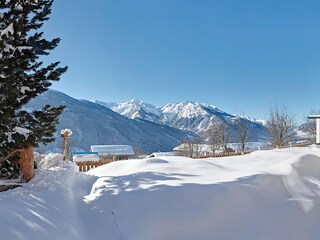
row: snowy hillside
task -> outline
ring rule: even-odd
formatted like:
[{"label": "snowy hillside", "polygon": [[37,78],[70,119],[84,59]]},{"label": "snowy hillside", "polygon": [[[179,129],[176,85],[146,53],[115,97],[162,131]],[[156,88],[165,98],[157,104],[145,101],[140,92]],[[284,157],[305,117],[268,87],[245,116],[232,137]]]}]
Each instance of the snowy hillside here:
[{"label": "snowy hillside", "polygon": [[63,239],[78,240],[99,239],[126,240],[192,240],[196,239],[207,240],[224,240],[229,239],[246,240],[250,239],[269,240],[318,240],[320,235],[319,221],[320,211],[320,153],[319,149],[299,148],[255,152],[248,155],[216,159],[192,159],[180,157],[162,157],[138,160],[119,161],[96,168],[85,174],[76,172],[72,164],[68,163],[46,169],[38,169],[36,176],[31,182],[20,188],[0,193],[0,211],[2,215],[0,227],[0,240],[20,239],[49,240]]},{"label": "snowy hillside", "polygon": [[73,132],[73,136],[69,139],[70,146],[83,149],[88,151],[91,145],[104,144],[119,144],[130,145],[136,148],[141,148],[149,152],[160,151],[170,151],[184,139],[188,137],[196,137],[192,133],[179,130],[168,126],[160,125],[149,121],[129,119],[101,105],[84,100],[78,100],[70,97],[58,91],[50,90],[30,102],[26,107],[28,109],[38,109],[46,104],[50,104],[54,106],[67,105],[60,119],[60,123],[57,128],[57,140],[53,143],[42,147],[42,150],[51,150],[62,147],[62,140],[59,133],[61,129],[70,128]]},{"label": "snowy hillside", "polygon": [[195,103],[190,101],[174,103],[170,103],[162,107],[157,108],[152,105],[139,100],[130,100],[132,101],[117,104],[94,101],[95,102],[111,108],[114,111],[129,118],[136,119],[143,119],[157,123],[163,124],[183,130],[191,131],[201,136],[204,136],[211,122],[216,118],[217,118],[231,125],[234,131],[236,129],[235,122],[236,118],[241,118],[248,123],[252,127],[256,134],[254,139],[251,139],[257,141],[265,138],[265,128],[262,121],[246,117],[242,117],[229,114],[221,110],[214,106],[201,103]]}]

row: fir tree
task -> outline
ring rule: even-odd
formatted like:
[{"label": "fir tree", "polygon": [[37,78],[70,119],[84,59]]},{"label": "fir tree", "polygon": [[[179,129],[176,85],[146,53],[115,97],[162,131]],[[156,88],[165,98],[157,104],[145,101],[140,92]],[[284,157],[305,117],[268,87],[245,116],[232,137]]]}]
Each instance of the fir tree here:
[{"label": "fir tree", "polygon": [[23,110],[23,105],[27,104],[31,99],[48,90],[52,81],[58,81],[60,77],[67,69],[67,67],[59,67],[60,62],[55,62],[45,66],[41,60],[41,58],[49,54],[59,43],[60,39],[47,40],[43,38],[43,34],[40,30],[44,22],[48,20],[51,13],[51,8],[54,0],[0,0],[0,156],[3,156],[15,149],[32,145],[37,146],[41,143],[46,144],[54,140],[53,134],[56,130],[55,126],[58,122],[58,117],[62,113],[64,106],[54,107],[47,105],[42,109],[32,112]]}]

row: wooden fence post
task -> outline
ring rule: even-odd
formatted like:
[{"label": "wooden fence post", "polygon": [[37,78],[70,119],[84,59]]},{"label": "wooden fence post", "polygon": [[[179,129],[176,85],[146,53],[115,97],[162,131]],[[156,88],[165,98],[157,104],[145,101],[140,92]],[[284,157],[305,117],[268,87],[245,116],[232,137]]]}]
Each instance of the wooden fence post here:
[{"label": "wooden fence post", "polygon": [[67,140],[68,138],[67,137],[63,137],[63,160],[65,161],[67,157]]},{"label": "wooden fence post", "polygon": [[34,176],[34,151],[33,146],[28,146],[30,147],[23,148],[20,152],[20,168],[22,175],[24,181],[29,182]]}]

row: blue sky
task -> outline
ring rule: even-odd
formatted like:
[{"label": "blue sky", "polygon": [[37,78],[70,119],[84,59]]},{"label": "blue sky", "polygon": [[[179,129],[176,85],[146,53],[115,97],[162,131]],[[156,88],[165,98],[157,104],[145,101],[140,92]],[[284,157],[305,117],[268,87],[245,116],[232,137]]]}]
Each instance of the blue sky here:
[{"label": "blue sky", "polygon": [[61,45],[49,56],[48,61],[59,60],[70,68],[60,82],[54,84],[53,88],[64,92],[76,98],[89,99],[98,99],[104,101],[126,101],[135,97],[158,106],[170,102],[190,100],[212,104],[227,112],[242,114],[257,118],[266,118],[270,107],[275,103],[288,106],[289,110],[296,115],[299,120],[311,110],[320,108],[320,1],[298,0],[283,1],[275,0],[262,1],[250,0],[123,0],[56,0],[51,19],[46,23],[44,30],[48,38],[59,36],[62,40]]}]

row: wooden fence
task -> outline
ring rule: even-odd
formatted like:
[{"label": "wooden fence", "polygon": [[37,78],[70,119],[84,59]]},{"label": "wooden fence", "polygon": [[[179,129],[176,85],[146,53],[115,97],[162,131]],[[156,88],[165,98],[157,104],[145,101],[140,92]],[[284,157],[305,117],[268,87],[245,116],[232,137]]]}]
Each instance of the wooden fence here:
[{"label": "wooden fence", "polygon": [[[196,159],[205,158],[216,158],[223,157],[236,156],[246,154],[250,151],[247,151],[243,153],[239,152],[224,152],[212,154],[213,153],[208,153],[200,154],[196,156],[192,157],[192,158]],[[251,150],[250,152],[252,152]]]},{"label": "wooden fence", "polygon": [[123,156],[109,156],[101,157],[99,161],[94,162],[92,161],[76,162],[77,166],[79,167],[79,171],[82,172],[86,172],[93,168],[95,168],[102,165],[107,164],[111,162],[117,161],[120,160],[127,160],[128,158],[129,157],[125,155]]},{"label": "wooden fence", "polygon": [[102,160],[94,162],[90,161],[82,162],[76,162],[77,166],[78,165],[80,173],[81,172],[86,172],[93,168],[95,168],[102,165],[109,163],[113,161],[112,159],[102,159]]}]

